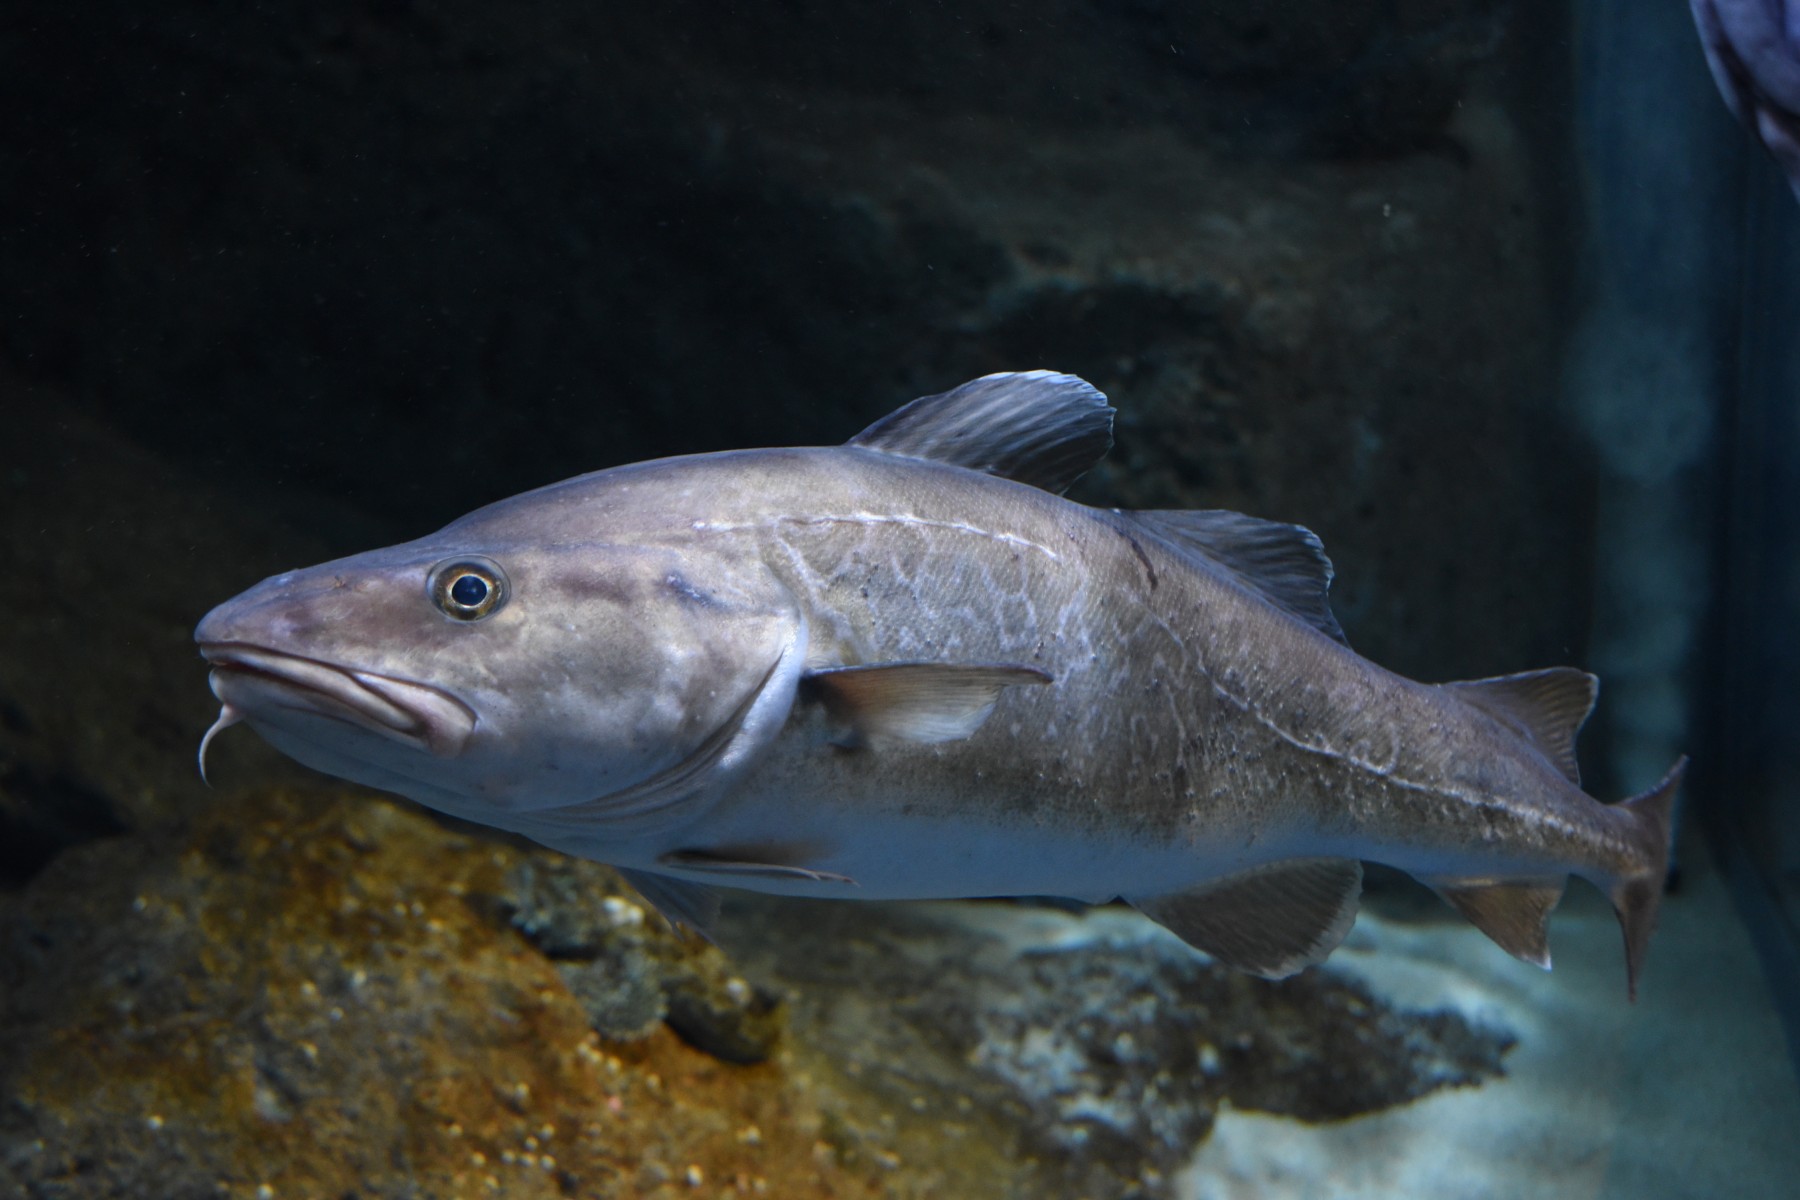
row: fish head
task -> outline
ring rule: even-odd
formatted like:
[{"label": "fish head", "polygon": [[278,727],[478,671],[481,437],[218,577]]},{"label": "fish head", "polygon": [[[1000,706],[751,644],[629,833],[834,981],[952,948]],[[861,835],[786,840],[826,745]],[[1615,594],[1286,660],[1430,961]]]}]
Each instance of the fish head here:
[{"label": "fish head", "polygon": [[518,815],[592,802],[659,778],[713,745],[708,767],[736,761],[722,750],[757,708],[759,731],[787,713],[756,702],[781,662],[793,659],[796,622],[779,586],[752,565],[658,546],[500,542],[436,537],[273,576],[210,612],[195,631],[223,712],[211,734],[241,719],[282,752],[317,770],[403,795],[467,819],[525,829]]}]

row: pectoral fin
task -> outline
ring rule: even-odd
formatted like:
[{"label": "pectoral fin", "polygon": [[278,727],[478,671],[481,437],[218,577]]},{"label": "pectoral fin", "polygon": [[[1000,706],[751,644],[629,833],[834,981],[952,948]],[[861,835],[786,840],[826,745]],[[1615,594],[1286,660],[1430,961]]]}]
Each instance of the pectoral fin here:
[{"label": "pectoral fin", "polygon": [[1016,665],[954,665],[914,662],[848,667],[810,673],[804,684],[824,706],[830,717],[851,729],[850,745],[886,740],[930,744],[960,740],[973,734],[991,713],[1003,688],[1020,684],[1048,684],[1050,675],[1034,668]]},{"label": "pectoral fin", "polygon": [[1325,959],[1347,934],[1356,916],[1362,876],[1360,861],[1345,859],[1285,859],[1179,893],[1148,897],[1124,897],[1132,906],[1195,947],[1229,966],[1270,979],[1284,978]]},{"label": "pectoral fin", "polygon": [[1547,970],[1552,966],[1547,937],[1547,921],[1564,892],[1565,879],[1514,881],[1506,882],[1440,878],[1427,881],[1461,914],[1509,954]]},{"label": "pectoral fin", "polygon": [[704,851],[683,850],[663,854],[658,861],[663,865],[684,870],[709,872],[727,877],[736,876],[769,879],[792,879],[855,885],[855,880],[848,876],[785,863],[750,861],[734,856],[721,856]]}]

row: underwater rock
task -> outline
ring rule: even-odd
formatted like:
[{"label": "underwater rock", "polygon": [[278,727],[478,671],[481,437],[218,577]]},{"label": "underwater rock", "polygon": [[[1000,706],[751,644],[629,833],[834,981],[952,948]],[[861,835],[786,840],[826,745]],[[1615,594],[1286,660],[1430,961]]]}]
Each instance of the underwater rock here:
[{"label": "underwater rock", "polygon": [[[1507,1038],[1448,1016],[1401,1013],[1327,972],[1271,986],[1216,970],[1130,913],[1072,916],[1006,906],[777,905],[750,899],[722,930],[740,965],[646,913],[608,869],[442,827],[419,813],[361,796],[292,791],[241,794],[196,819],[191,834],[112,838],[67,851],[0,905],[0,1195],[453,1196],[501,1188],[507,1195],[692,1194],[696,1177],[739,1195],[889,1196],[1167,1195],[1167,1178],[1204,1137],[1221,1102],[1319,1119],[1346,1116],[1497,1074]],[[779,1008],[745,978],[780,989]]]},{"label": "underwater rock", "polygon": [[[613,952],[616,881],[566,874],[551,856],[446,830],[421,815],[361,796],[287,792],[243,795],[197,820],[190,838],[146,835],[105,840],[64,852],[23,891],[0,899],[0,1196],[127,1197],[694,1195],[698,1180],[732,1195],[875,1197],[914,1183],[905,1169],[836,1155],[831,1140],[845,1109],[823,1110],[804,1081],[779,1062],[730,1066],[655,1025],[623,1041],[600,1037],[558,966],[501,914],[508,909],[553,945],[656,971],[670,1013],[712,1005],[710,1036],[741,1060],[769,1049],[768,1023],[722,1021],[717,996],[742,995],[715,949],[644,928],[637,958]],[[596,883],[595,922],[561,943],[530,918],[522,894]],[[959,1194],[979,1194],[1002,1165],[965,1167]]]},{"label": "underwater rock", "polygon": [[618,1041],[645,1036],[662,1021],[692,1046],[730,1062],[745,1064],[767,1060],[779,1040],[783,1026],[776,998],[755,988],[733,972],[719,951],[673,929],[610,869],[594,862],[541,854],[521,861],[508,875],[498,902],[513,924],[558,965],[567,985],[583,1006],[598,1033]]},{"label": "underwater rock", "polygon": [[1084,916],[1008,904],[852,905],[770,901],[758,896],[728,906],[721,933],[750,973],[786,991],[796,1062],[848,1093],[872,1095],[911,1124],[914,1138],[954,1140],[973,1111],[1006,1114],[997,1135],[1015,1140],[1009,1153],[1036,1163],[1045,1195],[1167,1195],[1168,1179],[1204,1139],[1221,1104],[1325,1122],[1382,1110],[1447,1087],[1471,1086],[1500,1075],[1513,1036],[1450,1013],[1400,1010],[1328,967],[1273,984],[1218,968],[1124,909],[1096,910]]}]

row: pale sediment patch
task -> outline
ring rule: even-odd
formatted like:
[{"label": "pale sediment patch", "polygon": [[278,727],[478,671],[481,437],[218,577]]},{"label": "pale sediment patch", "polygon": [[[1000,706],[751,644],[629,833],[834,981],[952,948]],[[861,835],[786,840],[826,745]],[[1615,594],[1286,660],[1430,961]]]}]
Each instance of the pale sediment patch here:
[{"label": "pale sediment patch", "polygon": [[1800,1165],[1800,1093],[1753,949],[1710,865],[1690,860],[1689,884],[1663,906],[1658,945],[1635,1006],[1620,1005],[1611,957],[1617,953],[1617,925],[1602,898],[1584,889],[1569,898],[1553,930],[1555,974],[1524,972],[1473,928],[1449,921],[1408,926],[1365,915],[1330,967],[1362,977],[1381,996],[1404,1006],[1453,1006],[1474,1021],[1503,1024],[1520,1039],[1506,1061],[1506,1076],[1476,1088],[1443,1090],[1404,1106],[1324,1126],[1227,1109],[1183,1176],[1178,1194],[1190,1200],[1258,1200],[1328,1194],[1343,1200],[1420,1196],[1449,1200],[1555,1195],[1593,1200],[1650,1200],[1711,1194],[1786,1197]]}]

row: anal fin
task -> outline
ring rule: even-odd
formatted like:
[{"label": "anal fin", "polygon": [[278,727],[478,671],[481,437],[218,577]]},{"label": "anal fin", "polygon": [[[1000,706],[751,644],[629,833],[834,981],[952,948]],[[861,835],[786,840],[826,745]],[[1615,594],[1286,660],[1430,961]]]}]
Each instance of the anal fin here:
[{"label": "anal fin", "polygon": [[1563,878],[1518,881],[1436,878],[1427,881],[1452,907],[1510,955],[1547,970],[1552,967],[1547,928],[1549,916],[1562,897],[1566,882]]},{"label": "anal fin", "polygon": [[1147,897],[1124,897],[1136,909],[1223,964],[1266,978],[1281,979],[1324,960],[1348,933],[1356,915],[1362,875],[1360,862],[1352,859],[1314,858],[1282,860],[1178,893]]}]

